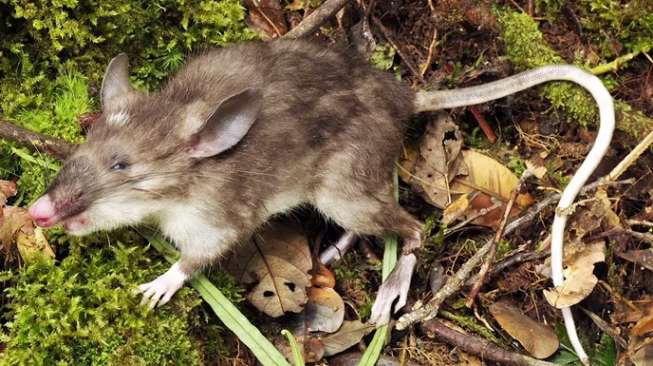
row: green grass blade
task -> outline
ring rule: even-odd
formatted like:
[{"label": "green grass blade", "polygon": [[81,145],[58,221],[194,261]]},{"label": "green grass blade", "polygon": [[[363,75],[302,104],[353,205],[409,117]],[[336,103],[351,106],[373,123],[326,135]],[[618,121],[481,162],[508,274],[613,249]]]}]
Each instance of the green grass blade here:
[{"label": "green grass blade", "polygon": [[[382,350],[390,334],[389,326],[386,324],[376,329],[374,336],[368,347],[358,363],[358,366],[372,366],[376,365]],[[398,240],[396,236],[388,236],[384,238],[384,251],[382,271],[382,279],[385,280],[389,275],[397,262],[398,244]],[[398,199],[398,178],[396,169],[394,174],[395,194],[395,199]]]},{"label": "green grass blade", "polygon": [[299,348],[298,344],[295,338],[292,333],[285,329],[281,331],[282,335],[286,337],[289,343],[290,347],[292,351],[294,362],[294,366],[305,366],[305,363],[302,356],[302,352]]},{"label": "green grass blade", "polygon": [[[200,274],[193,277],[190,283],[199,293],[204,300],[208,303],[218,317],[252,352],[261,364],[265,366],[291,366],[285,358],[261,333],[204,275]],[[163,255],[167,261],[171,263],[175,262],[179,255],[172,245],[159,236],[146,232],[145,236],[153,247]]]}]

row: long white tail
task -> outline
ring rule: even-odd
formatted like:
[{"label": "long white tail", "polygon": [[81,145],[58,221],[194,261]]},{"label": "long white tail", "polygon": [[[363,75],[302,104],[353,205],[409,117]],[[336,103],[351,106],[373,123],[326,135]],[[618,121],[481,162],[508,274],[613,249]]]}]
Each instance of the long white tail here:
[{"label": "long white tail", "polygon": [[[551,65],[520,73],[510,77],[478,86],[452,90],[432,91],[422,91],[417,93],[415,104],[417,111],[431,111],[483,103],[509,95],[546,82],[560,80],[570,81],[580,85],[590,93],[599,106],[600,124],[597,137],[591,150],[563,192],[557,208],[552,228],[551,260],[552,264],[552,275],[554,286],[560,286],[563,282],[563,240],[569,208],[573,203],[580,190],[601,161],[609,146],[615,126],[615,115],[612,97],[599,78],[577,67],[569,65]],[[570,308],[563,308],[562,312],[566,329],[573,347],[581,360],[587,364],[588,358],[578,338]]]}]

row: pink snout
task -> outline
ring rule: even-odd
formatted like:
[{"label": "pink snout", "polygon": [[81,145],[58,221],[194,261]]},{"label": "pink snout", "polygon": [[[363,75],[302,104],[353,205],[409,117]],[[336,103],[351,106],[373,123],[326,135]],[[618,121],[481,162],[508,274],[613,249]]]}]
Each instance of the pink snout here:
[{"label": "pink snout", "polygon": [[54,225],[57,221],[56,214],[56,210],[54,205],[49,195],[46,194],[40,198],[29,207],[28,211],[31,216],[38,226],[44,227],[48,227]]}]

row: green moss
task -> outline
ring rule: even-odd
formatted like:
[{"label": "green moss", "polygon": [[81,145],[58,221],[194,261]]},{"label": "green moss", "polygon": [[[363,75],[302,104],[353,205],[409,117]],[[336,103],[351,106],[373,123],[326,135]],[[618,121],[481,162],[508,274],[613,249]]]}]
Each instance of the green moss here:
[{"label": "green moss", "polygon": [[119,244],[103,248],[88,248],[82,251],[85,255],[73,254],[57,264],[50,260],[44,259],[28,266],[15,276],[15,286],[7,290],[10,299],[7,348],[0,356],[0,365],[167,365],[176,364],[191,365],[199,363],[199,355],[189,335],[188,316],[190,310],[200,303],[189,289],[182,289],[170,304],[152,311],[138,305],[139,297],[132,293],[136,284],[149,280],[164,270],[161,263],[151,263],[143,254],[144,250]]},{"label": "green moss", "polygon": [[[566,63],[555,51],[548,46],[542,34],[538,28],[538,24],[528,14],[510,11],[500,11],[498,16],[501,32],[501,37],[506,48],[507,55],[517,68],[522,70],[550,64]],[[585,126],[596,123],[597,113],[595,103],[589,94],[581,88],[570,83],[549,83],[544,88],[543,95],[549,100],[554,107],[562,109],[581,125]]]},{"label": "green moss", "polygon": [[[565,63],[563,59],[553,50],[547,44],[538,28],[538,24],[527,14],[507,10],[498,11],[497,16],[503,41],[509,58],[519,69],[529,69],[548,64]],[[543,87],[543,94],[551,103],[554,107],[564,111],[575,121],[583,126],[596,125],[598,120],[597,108],[595,102],[585,90],[578,86],[568,83],[550,83]],[[619,101],[615,101],[615,108],[618,118],[617,128],[640,141],[653,127],[653,121],[638,111],[633,111],[629,105]],[[653,44],[653,29],[650,34],[646,31],[634,36],[631,46],[644,47],[648,44]],[[645,26],[653,28],[653,19],[650,24]],[[640,21],[649,22],[647,16]]]},{"label": "green moss", "polygon": [[248,29],[244,21],[245,14],[239,0],[159,0],[143,2],[130,0],[105,1],[93,0],[5,0],[0,3],[0,33],[4,35],[0,40],[0,93],[3,97],[0,107],[5,115],[13,116],[16,111],[22,108],[39,108],[47,96],[49,80],[63,69],[74,69],[87,76],[94,83],[99,82],[107,61],[119,52],[126,52],[131,56],[137,83],[149,88],[157,84],[180,66],[184,55],[196,49],[220,45],[253,38],[255,34]]}]

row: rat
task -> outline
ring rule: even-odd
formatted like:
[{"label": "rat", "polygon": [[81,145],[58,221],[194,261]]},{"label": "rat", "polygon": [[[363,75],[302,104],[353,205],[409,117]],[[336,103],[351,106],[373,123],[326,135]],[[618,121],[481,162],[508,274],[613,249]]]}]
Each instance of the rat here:
[{"label": "rat", "polygon": [[178,73],[169,79],[159,92],[148,94],[135,90],[129,83],[128,56],[121,54],[109,61],[100,90],[102,114],[88,132],[86,139],[66,161],[44,194],[28,209],[38,226],[47,227],[61,223],[72,235],[83,235],[100,230],[108,230],[152,220],[180,251],[180,259],[155,280],[138,287],[151,307],[167,303],[192,275],[234,249],[274,216],[284,213],[306,203],[346,230],[345,235],[399,235],[403,240],[402,253],[392,273],[381,285],[372,311],[371,322],[388,323],[393,305],[395,311],[404,306],[417,259],[415,252],[422,245],[422,223],[400,206],[394,198],[393,170],[411,114],[477,104],[502,97],[546,81],[563,79],[576,80],[598,79],[573,66],[547,66],[484,85],[456,90],[415,92],[388,73],[372,68],[366,60],[352,51],[328,48],[306,40],[278,40],[270,42],[251,42],[208,51],[190,58]]}]

